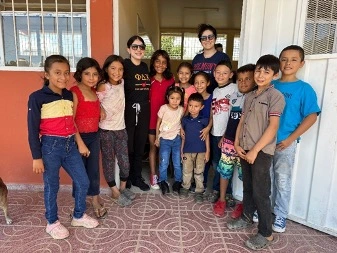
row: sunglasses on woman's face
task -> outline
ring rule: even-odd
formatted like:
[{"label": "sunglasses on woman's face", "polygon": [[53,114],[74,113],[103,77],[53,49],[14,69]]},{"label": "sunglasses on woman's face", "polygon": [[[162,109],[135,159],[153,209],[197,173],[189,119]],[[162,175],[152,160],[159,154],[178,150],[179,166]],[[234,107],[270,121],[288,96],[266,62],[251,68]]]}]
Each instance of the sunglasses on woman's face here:
[{"label": "sunglasses on woman's face", "polygon": [[213,34],[206,36],[201,36],[200,39],[202,41],[206,41],[208,39],[209,40],[213,40],[215,37],[215,35]]},{"label": "sunglasses on woman's face", "polygon": [[146,46],[142,44],[141,45],[133,44],[129,47],[133,50],[138,50],[136,49],[145,50]]}]

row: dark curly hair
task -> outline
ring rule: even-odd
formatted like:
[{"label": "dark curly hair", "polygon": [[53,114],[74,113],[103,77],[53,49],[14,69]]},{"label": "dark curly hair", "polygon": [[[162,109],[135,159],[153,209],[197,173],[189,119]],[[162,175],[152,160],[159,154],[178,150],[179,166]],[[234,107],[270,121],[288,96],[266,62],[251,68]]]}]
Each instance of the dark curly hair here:
[{"label": "dark curly hair", "polygon": [[97,71],[99,75],[99,78],[98,83],[101,81],[102,77],[102,68],[101,70],[99,63],[94,59],[89,57],[85,57],[81,59],[80,59],[76,66],[76,70],[73,76],[74,76],[74,78],[77,82],[81,82],[82,74],[85,70],[92,67],[96,68]]},{"label": "dark curly hair", "polygon": [[156,50],[152,55],[150,62],[150,69],[149,76],[152,77],[156,75],[156,72],[154,67],[155,61],[159,58],[157,57],[162,56],[165,60],[166,58],[167,66],[165,70],[162,75],[166,80],[171,79],[173,75],[171,71],[170,57],[169,57],[168,53],[164,50],[158,49],[160,50]]}]

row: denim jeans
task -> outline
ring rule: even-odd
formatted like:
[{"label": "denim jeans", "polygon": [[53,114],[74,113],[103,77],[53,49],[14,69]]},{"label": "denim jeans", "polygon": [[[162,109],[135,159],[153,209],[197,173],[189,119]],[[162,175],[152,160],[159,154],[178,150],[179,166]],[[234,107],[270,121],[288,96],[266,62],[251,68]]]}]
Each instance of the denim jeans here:
[{"label": "denim jeans", "polygon": [[59,189],[59,175],[60,167],[62,166],[72,179],[74,184],[75,205],[73,217],[77,218],[81,218],[86,210],[86,197],[89,186],[89,181],[82,159],[75,142],[74,135],[68,138],[51,136],[41,136],[41,143],[42,157],[45,170],[43,174],[44,184],[44,199],[46,211],[45,216],[49,224],[51,224],[58,220],[57,194]]},{"label": "denim jeans", "polygon": [[169,163],[171,152],[172,154],[172,160],[174,169],[174,173],[175,181],[177,182],[181,182],[182,180],[182,175],[181,154],[181,139],[180,135],[178,135],[172,140],[171,140],[160,138],[159,157],[159,180],[160,182],[168,180],[167,179],[167,170]]},{"label": "denim jeans", "polygon": [[242,215],[242,218],[247,221],[252,222],[252,219],[254,211],[257,210],[258,215],[259,219],[258,227],[258,231],[261,235],[265,237],[269,237],[272,233],[272,217],[270,195],[271,190],[270,167],[272,162],[273,156],[260,151],[257,156],[254,163],[252,164],[247,163],[244,159],[240,159],[242,168],[243,176],[243,203],[244,211]]},{"label": "denim jeans", "polygon": [[221,157],[221,150],[218,146],[218,144],[222,136],[216,136],[210,135],[210,143],[212,155],[212,166],[214,171],[213,186],[212,185],[213,190],[220,192],[220,174],[217,170],[217,168],[219,161]]},{"label": "denim jeans", "polygon": [[87,195],[92,196],[94,196],[99,195],[100,191],[100,182],[99,161],[99,157],[100,147],[99,136],[98,132],[94,132],[90,133],[82,133],[80,134],[82,139],[87,147],[90,151],[90,155],[88,157],[82,156],[82,158],[90,183]]},{"label": "denim jeans", "polygon": [[272,205],[275,215],[287,218],[288,213],[289,209],[289,205],[291,194],[292,173],[294,165],[295,157],[296,153],[297,141],[295,141],[289,146],[283,150],[276,150],[274,156],[272,165],[270,170],[272,182],[272,199]]}]

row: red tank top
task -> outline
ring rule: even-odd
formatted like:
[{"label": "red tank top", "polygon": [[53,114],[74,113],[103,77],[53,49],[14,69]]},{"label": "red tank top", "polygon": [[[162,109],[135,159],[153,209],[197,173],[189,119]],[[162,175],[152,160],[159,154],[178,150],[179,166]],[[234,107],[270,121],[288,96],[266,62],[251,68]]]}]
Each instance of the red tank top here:
[{"label": "red tank top", "polygon": [[[70,90],[75,93],[78,99],[78,104],[75,119],[74,119],[78,130],[80,133],[84,133],[97,132],[98,130],[98,125],[100,117],[100,104],[98,99],[95,101],[85,101],[82,93],[78,86],[73,86]],[[92,88],[93,92],[97,93],[96,92],[96,89]]]}]

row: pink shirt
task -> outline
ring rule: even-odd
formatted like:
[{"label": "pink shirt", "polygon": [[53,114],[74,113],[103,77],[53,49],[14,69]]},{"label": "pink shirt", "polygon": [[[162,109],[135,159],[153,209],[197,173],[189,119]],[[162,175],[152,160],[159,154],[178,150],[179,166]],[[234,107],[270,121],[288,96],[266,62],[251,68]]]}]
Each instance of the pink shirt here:
[{"label": "pink shirt", "polygon": [[159,128],[159,132],[160,132],[158,136],[163,138],[165,139],[172,140],[179,134],[180,134],[181,123],[181,119],[184,113],[184,110],[182,106],[179,106],[178,109],[174,110],[170,108],[166,103],[165,105],[161,106],[158,112],[158,117],[162,119],[161,124]]},{"label": "pink shirt", "polygon": [[[197,92],[194,86],[195,85],[191,85],[187,88],[184,88],[184,111],[186,110],[189,96],[192,94]],[[178,83],[176,83],[175,86],[179,86],[180,88],[180,84]]]}]

